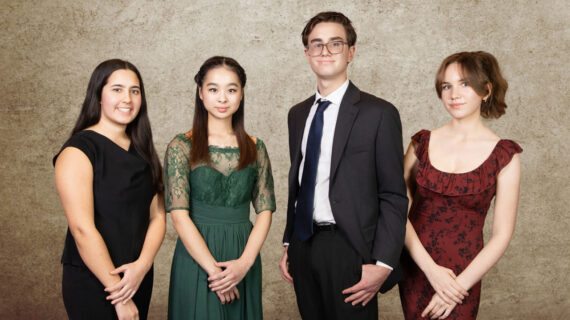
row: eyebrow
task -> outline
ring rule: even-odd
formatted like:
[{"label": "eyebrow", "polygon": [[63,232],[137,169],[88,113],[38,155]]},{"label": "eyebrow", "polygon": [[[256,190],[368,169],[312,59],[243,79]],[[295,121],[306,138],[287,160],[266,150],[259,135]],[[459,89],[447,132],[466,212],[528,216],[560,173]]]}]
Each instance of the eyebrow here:
[{"label": "eyebrow", "polygon": [[[220,86],[216,83],[212,82],[208,83],[207,82],[206,86],[214,85],[215,86]],[[228,86],[234,86],[238,87],[239,85],[236,83],[232,83],[234,82],[230,83],[229,82]]]},{"label": "eyebrow", "polygon": [[[125,86],[121,84],[112,84],[111,87],[119,87],[124,88]],[[135,86],[131,86],[130,88],[139,88],[139,89],[141,88],[137,85],[133,85]]]},{"label": "eyebrow", "polygon": [[[338,36],[334,37],[333,37],[329,39],[329,43],[331,41],[339,41],[337,40],[345,41],[342,37]],[[318,42],[322,42],[324,41],[320,38],[315,38],[310,41],[310,43]]]}]

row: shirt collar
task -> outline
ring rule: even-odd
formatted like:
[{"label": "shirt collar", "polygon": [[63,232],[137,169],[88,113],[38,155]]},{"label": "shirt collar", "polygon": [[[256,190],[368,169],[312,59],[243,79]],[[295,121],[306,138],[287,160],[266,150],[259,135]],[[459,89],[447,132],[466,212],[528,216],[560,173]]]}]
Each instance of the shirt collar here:
[{"label": "shirt collar", "polygon": [[321,96],[317,89],[316,92],[315,99],[315,103],[320,99],[324,99],[330,101],[331,101],[331,103],[336,105],[340,105],[341,102],[343,97],[347,90],[349,84],[349,80],[347,79],[341,86],[331,93],[326,97]]}]

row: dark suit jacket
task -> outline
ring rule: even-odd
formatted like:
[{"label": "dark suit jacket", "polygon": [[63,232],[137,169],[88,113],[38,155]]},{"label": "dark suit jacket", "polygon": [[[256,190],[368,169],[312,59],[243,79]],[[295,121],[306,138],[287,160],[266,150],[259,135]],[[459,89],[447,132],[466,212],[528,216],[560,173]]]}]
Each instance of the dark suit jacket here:
[{"label": "dark suit jacket", "polygon": [[[357,87],[350,83],[340,105],[333,141],[331,165],[329,197],[333,215],[337,224],[339,231],[360,254],[364,263],[372,263],[375,259],[394,267],[399,266],[399,259],[404,242],[408,199],[403,174],[403,152],[401,124],[398,111],[393,105],[386,101],[361,91]],[[298,177],[300,164],[302,159],[301,147],[305,123],[315,98],[313,96],[291,108],[288,117],[289,143],[291,166],[289,174],[289,190],[286,227],[283,242],[290,242],[294,232],[295,203],[299,189]],[[381,292],[389,290],[399,278],[400,274],[395,267],[396,272],[392,272]]]}]

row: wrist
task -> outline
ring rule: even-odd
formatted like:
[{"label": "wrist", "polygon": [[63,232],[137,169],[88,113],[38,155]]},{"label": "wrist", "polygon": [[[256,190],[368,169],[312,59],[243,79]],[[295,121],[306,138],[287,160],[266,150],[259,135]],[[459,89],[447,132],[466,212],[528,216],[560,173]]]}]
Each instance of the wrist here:
[{"label": "wrist", "polygon": [[249,270],[255,261],[255,257],[251,258],[252,257],[242,256],[238,259],[248,270]]}]

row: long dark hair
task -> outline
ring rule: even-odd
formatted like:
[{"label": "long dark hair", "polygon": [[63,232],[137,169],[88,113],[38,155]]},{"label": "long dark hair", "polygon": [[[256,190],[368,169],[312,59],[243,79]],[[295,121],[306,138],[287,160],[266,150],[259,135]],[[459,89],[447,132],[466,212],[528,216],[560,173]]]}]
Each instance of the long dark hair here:
[{"label": "long dark hair", "polygon": [[[438,96],[441,100],[442,84],[447,67],[453,63],[458,63],[462,70],[463,76],[479,96],[485,96],[489,94],[489,96],[481,105],[481,116],[485,118],[498,118],[505,113],[507,106],[505,102],[505,95],[508,88],[508,84],[502,74],[497,60],[492,54],[482,51],[474,52],[461,52],[453,54],[444,59],[436,75],[435,85]],[[488,85],[490,85],[490,95]]]},{"label": "long dark hair", "polygon": [[243,169],[256,160],[257,154],[256,146],[244,129],[244,105],[245,97],[243,92],[246,82],[246,75],[244,70],[236,60],[228,57],[218,56],[214,56],[205,61],[194,78],[197,85],[196,91],[193,124],[192,130],[189,136],[192,142],[190,158],[190,163],[195,165],[202,161],[210,162],[208,143],[208,113],[199,95],[199,91],[203,84],[204,79],[209,70],[219,67],[225,67],[231,70],[238,76],[242,90],[242,98],[239,106],[237,110],[232,116],[232,128],[236,137],[239,147],[240,157],[238,169]]},{"label": "long dark hair", "polygon": [[137,68],[131,63],[127,61],[118,59],[112,59],[100,63],[95,69],[92,74],[88,85],[85,99],[80,114],[72,131],[71,136],[87,128],[96,124],[100,121],[101,113],[101,100],[102,90],[112,73],[118,70],[130,70],[135,73],[139,81],[141,96],[141,106],[137,117],[130,123],[126,126],[126,133],[134,147],[141,157],[150,165],[153,184],[158,193],[162,193],[164,189],[161,164],[154,147],[150,123],[148,116],[144,85],[142,78]]}]

